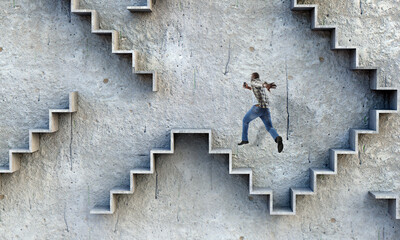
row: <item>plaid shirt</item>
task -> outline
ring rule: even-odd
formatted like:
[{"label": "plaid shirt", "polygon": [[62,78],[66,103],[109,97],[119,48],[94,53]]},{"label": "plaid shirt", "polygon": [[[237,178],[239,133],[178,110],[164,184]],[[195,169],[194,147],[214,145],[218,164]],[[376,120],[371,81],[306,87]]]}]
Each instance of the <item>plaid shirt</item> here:
[{"label": "plaid shirt", "polygon": [[268,108],[269,104],[269,100],[266,93],[265,89],[263,86],[264,83],[266,83],[267,82],[263,82],[259,79],[258,78],[256,79],[252,79],[250,85],[253,92],[257,100],[260,107],[263,108]]}]

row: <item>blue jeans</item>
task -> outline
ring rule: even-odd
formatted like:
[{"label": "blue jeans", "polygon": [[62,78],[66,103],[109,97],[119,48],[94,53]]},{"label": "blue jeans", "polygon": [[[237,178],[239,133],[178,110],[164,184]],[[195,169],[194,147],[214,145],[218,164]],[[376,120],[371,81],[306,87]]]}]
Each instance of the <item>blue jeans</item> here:
[{"label": "blue jeans", "polygon": [[276,130],[273,128],[271,120],[271,116],[269,108],[261,108],[254,105],[253,105],[251,109],[247,112],[243,119],[242,142],[243,141],[248,141],[248,130],[249,124],[250,122],[258,117],[260,117],[263,122],[265,126],[267,131],[270,133],[274,140],[279,136]]}]

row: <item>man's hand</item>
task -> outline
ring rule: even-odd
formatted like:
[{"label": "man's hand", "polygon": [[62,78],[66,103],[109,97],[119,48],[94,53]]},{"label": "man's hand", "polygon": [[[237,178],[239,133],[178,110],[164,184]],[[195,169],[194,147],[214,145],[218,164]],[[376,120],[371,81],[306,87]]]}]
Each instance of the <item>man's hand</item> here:
[{"label": "man's hand", "polygon": [[243,83],[243,88],[251,90],[251,86],[250,88],[246,82]]},{"label": "man's hand", "polygon": [[264,87],[267,88],[267,89],[270,93],[270,89],[276,89],[277,86],[276,85],[273,81],[272,83],[267,84],[269,83],[264,83]]}]

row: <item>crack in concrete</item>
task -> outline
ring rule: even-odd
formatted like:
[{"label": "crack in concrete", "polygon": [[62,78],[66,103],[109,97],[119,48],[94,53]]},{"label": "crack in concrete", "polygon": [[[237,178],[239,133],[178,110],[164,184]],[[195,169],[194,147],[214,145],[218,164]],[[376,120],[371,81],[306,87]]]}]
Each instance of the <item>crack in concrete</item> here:
[{"label": "crack in concrete", "polygon": [[289,136],[290,120],[289,103],[289,88],[288,77],[288,73],[287,60],[285,57],[285,66],[286,82],[286,95],[287,93],[286,100],[286,104],[287,120],[287,140],[289,140]]},{"label": "crack in concrete", "polygon": [[158,199],[158,192],[159,194],[158,189],[158,173],[156,168],[156,176],[155,174],[156,178],[155,195],[155,199]]},{"label": "crack in concrete", "polygon": [[87,188],[88,200],[88,204],[90,207],[90,187],[88,184]]},{"label": "crack in concrete", "polygon": [[66,204],[64,207],[64,212],[63,216],[66,227],[66,231],[69,232],[69,228],[68,223],[66,219]]},{"label": "crack in concrete", "polygon": [[210,169],[210,190],[213,190],[213,164],[212,163],[209,165]]},{"label": "crack in concrete", "polygon": [[70,114],[70,139],[69,150],[70,166],[70,168],[71,172],[73,169],[73,163],[72,150],[73,134],[73,127],[72,114]]},{"label": "crack in concrete", "polygon": [[226,74],[229,73],[228,69],[230,61],[231,55],[231,41],[229,38],[229,43],[228,54],[228,58],[225,68],[224,75],[228,75]]},{"label": "crack in concrete", "polygon": [[180,215],[180,210],[181,210],[179,206],[178,205],[178,209],[176,217],[177,218],[177,222],[180,222],[179,213]]},{"label": "crack in concrete", "polygon": [[193,89],[196,89],[196,74],[197,68],[194,68],[193,71]]},{"label": "crack in concrete", "polygon": [[119,215],[117,212],[117,218],[116,222],[114,226],[114,233],[118,232],[117,231],[117,227],[119,222]]}]

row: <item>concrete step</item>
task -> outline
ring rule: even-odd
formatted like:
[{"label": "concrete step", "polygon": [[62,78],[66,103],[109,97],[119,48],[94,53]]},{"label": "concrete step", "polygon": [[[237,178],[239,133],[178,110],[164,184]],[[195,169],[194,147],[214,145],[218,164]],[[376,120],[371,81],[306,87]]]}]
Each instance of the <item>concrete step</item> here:
[{"label": "concrete step", "polygon": [[313,26],[312,29],[312,30],[321,31],[331,31],[337,28],[335,27],[337,26],[321,25],[315,25],[317,26]]},{"label": "concrete step", "polygon": [[295,212],[289,207],[275,207],[271,210],[270,211],[270,215],[281,215],[279,216],[285,215],[283,216],[295,215]]},{"label": "concrete step", "polygon": [[332,170],[327,168],[310,168],[310,172],[315,175],[333,175],[336,173]]},{"label": "concrete step", "polygon": [[252,174],[252,169],[250,168],[235,168],[229,173],[232,174],[236,174],[245,175]]},{"label": "concrete step", "polygon": [[253,190],[251,191],[250,192],[251,195],[268,195],[272,194],[273,190],[271,188],[261,187],[253,187]]},{"label": "concrete step", "polygon": [[153,5],[152,0],[147,0],[146,5],[142,6],[128,6],[127,9],[132,12],[152,12],[152,9]]},{"label": "concrete step", "polygon": [[400,209],[400,193],[396,193],[388,191],[370,191],[369,193],[374,199],[381,200],[387,200],[388,202],[388,211],[390,215],[391,215],[393,219],[400,220],[400,213],[399,215]]},{"label": "concrete step", "polygon": [[132,174],[153,174],[153,172],[149,169],[151,168],[133,168],[131,171]]},{"label": "concrete step", "polygon": [[291,188],[291,190],[292,194],[299,195],[314,195],[315,193],[311,188],[307,187],[297,187],[295,188]]},{"label": "concrete step", "polygon": [[0,174],[6,173],[5,174],[16,172],[11,168],[11,167],[7,165],[8,166],[1,166],[0,169]]},{"label": "concrete step", "polygon": [[110,210],[110,206],[108,205],[97,205],[92,209],[90,210],[90,214],[99,214],[104,215],[113,214],[114,212]]},{"label": "concrete step", "polygon": [[33,134],[44,134],[53,133],[57,131],[59,129],[53,130],[55,129],[30,129],[29,131]]},{"label": "concrete step", "polygon": [[133,191],[129,185],[125,186],[119,186],[112,188],[113,189],[109,192],[112,194],[119,194],[117,195],[124,194],[132,194],[133,192]]},{"label": "concrete step", "polygon": [[210,154],[232,154],[232,149],[214,149],[210,151]]},{"label": "concrete step", "polygon": [[394,199],[398,198],[398,194],[394,193],[395,192],[385,191],[371,191],[368,193],[376,199],[383,199],[385,200]]}]

